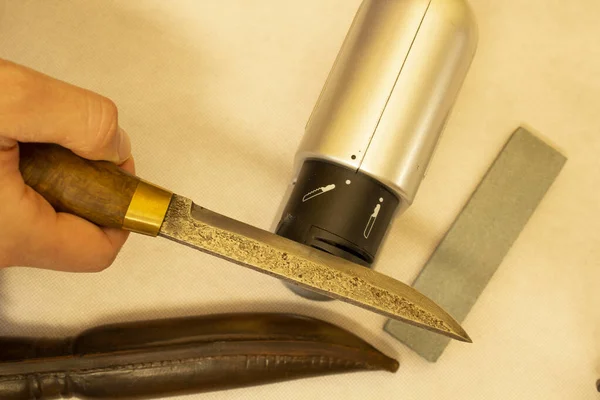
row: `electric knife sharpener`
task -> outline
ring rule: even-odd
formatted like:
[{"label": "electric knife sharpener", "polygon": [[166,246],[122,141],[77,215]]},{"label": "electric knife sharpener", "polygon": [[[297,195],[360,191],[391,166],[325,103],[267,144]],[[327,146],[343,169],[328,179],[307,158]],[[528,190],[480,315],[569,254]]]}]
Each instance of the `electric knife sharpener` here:
[{"label": "electric knife sharpener", "polygon": [[[365,266],[372,267],[379,248],[395,216],[407,209],[413,201],[429,164],[447,119],[473,58],[477,43],[477,28],[470,9],[464,0],[364,0],[355,17],[306,126],[304,135],[295,157],[293,186],[276,229],[278,235]],[[297,294],[316,300],[329,299],[290,285]]]}]

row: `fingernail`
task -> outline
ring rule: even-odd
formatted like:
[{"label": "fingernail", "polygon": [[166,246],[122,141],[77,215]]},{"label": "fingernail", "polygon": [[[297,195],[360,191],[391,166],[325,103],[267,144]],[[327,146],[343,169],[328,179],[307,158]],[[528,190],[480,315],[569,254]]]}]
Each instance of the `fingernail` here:
[{"label": "fingernail", "polygon": [[130,139],[127,133],[119,126],[117,134],[119,137],[118,141],[119,145],[118,149],[118,153],[120,160],[119,164],[127,160],[131,155],[131,144]]}]

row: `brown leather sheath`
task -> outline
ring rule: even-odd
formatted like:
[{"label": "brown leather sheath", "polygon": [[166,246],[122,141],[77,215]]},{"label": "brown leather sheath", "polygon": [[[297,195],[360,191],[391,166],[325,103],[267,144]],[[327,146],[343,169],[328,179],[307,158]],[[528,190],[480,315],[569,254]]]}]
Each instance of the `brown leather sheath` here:
[{"label": "brown leather sheath", "polygon": [[255,385],[321,375],[366,370],[384,370],[395,372],[399,364],[353,334],[336,326],[316,319],[290,314],[226,314],[222,315],[106,325],[89,330],[74,338],[60,339],[0,338],[0,400],[50,399],[75,396],[96,399],[155,398],[177,394],[194,393]]}]

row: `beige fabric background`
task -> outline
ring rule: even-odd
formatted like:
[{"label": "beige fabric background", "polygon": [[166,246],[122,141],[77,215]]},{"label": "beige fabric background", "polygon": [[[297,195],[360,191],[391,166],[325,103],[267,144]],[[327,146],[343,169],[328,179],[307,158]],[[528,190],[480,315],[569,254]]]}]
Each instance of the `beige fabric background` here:
[{"label": "beige fabric background", "polygon": [[[98,323],[233,311],[292,311],[319,317],[353,330],[402,362],[398,373],[363,373],[327,377],[186,397],[190,399],[431,399],[598,399],[593,382],[600,377],[600,87],[600,3],[596,0],[471,0],[481,31],[478,53],[427,177],[412,208],[395,222],[376,269],[408,283],[414,278],[512,131],[523,123],[569,156],[566,166],[464,324],[475,344],[452,343],[437,364],[428,364],[382,331],[383,318],[340,302],[321,304],[297,298],[276,280],[172,244],[165,240],[132,236],[112,268],[97,275],[72,275],[28,269],[0,270],[0,335],[71,335]],[[293,156],[308,117],[360,0],[200,0],[194,1],[0,0],[0,56],[110,96],[120,107],[120,122],[132,137],[139,175],[193,198],[206,207],[263,228],[271,228],[290,176]]]}]

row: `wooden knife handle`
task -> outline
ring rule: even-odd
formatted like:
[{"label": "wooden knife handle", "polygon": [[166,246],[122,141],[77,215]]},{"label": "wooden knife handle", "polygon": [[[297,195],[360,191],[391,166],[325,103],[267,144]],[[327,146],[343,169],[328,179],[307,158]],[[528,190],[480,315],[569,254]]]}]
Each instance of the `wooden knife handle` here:
[{"label": "wooden knife handle", "polygon": [[77,215],[100,226],[125,229],[155,236],[157,235],[169,205],[172,193],[156,186],[143,181],[121,169],[115,164],[105,161],[91,161],[78,156],[66,148],[52,144],[20,143],[20,169],[26,184],[42,195],[56,210]]}]

